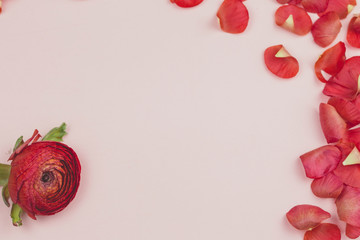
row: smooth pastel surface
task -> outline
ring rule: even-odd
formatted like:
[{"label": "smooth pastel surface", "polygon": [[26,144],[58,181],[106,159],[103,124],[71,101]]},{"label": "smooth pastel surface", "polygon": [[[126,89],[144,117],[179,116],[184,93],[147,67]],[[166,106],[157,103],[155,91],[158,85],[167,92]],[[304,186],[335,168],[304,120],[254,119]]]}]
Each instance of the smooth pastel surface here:
[{"label": "smooth pastel surface", "polygon": [[[298,156],[325,144],[318,116],[319,103],[328,99],[322,95],[323,84],[315,78],[313,65],[324,50],[314,43],[311,34],[301,37],[279,28],[274,21],[274,14],[279,5],[276,1],[245,1],[250,17],[248,28],[240,36],[222,32],[215,17],[222,0],[207,0],[193,9],[182,9],[166,0],[155,1],[83,0],[56,0],[4,1],[0,22],[1,35],[0,73],[0,112],[0,145],[1,163],[5,163],[16,140],[21,135],[28,139],[36,127],[43,134],[64,122],[68,123],[68,134],[63,141],[76,151],[82,164],[82,177],[78,194],[72,203],[61,213],[48,217],[40,217],[36,221],[24,216],[22,228],[12,227],[9,208],[0,203],[1,239],[57,240],[70,239],[177,240],[217,240],[302,239],[304,233],[295,229],[286,221],[285,213],[298,204],[310,204],[319,206],[333,215],[329,222],[337,223],[334,199],[319,199],[313,195],[310,188],[311,180],[306,177]],[[281,43],[299,60],[300,72],[296,77],[285,81],[276,77],[267,70],[262,59],[265,48]],[[346,38],[346,27],[341,30],[334,44]],[[346,56],[352,56],[357,52],[349,46]],[[350,18],[342,21],[345,27]],[[343,233],[346,225],[340,224]]]}]

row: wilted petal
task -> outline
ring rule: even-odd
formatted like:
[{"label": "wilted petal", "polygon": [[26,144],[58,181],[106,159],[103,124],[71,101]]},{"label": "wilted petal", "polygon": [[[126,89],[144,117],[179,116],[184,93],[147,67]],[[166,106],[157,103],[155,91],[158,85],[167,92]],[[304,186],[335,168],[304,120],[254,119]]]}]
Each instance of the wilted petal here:
[{"label": "wilted petal", "polygon": [[340,240],[341,238],[341,234],[340,230],[337,225],[328,223],[322,223],[317,227],[313,229],[306,232],[304,238],[304,240]]},{"label": "wilted petal", "polygon": [[317,226],[323,221],[331,217],[330,213],[327,212],[316,206],[310,205],[298,205],[294,207],[286,214],[286,216],[290,224],[296,228],[300,230],[307,230],[313,228]]},{"label": "wilted petal", "polygon": [[306,176],[310,178],[320,178],[324,176],[335,169],[340,161],[342,156],[340,150],[336,147],[331,145],[327,145],[316,149],[304,154],[300,158],[305,170]]},{"label": "wilted petal", "polygon": [[358,227],[360,227],[360,189],[349,186],[345,186],[342,192],[338,198],[337,198],[335,203],[336,203],[338,215],[340,219],[348,224]]},{"label": "wilted petal", "polygon": [[343,184],[341,180],[336,176],[332,173],[328,173],[327,175],[321,178],[315,179],[313,181],[311,185],[312,192],[318,197],[323,198],[337,198],[340,194],[343,188]]},{"label": "wilted petal", "polygon": [[295,77],[299,70],[299,65],[297,60],[287,52],[287,50],[282,46],[284,45],[278,45],[267,48],[264,53],[264,60],[267,67],[272,73],[279,77],[284,78],[290,78]]},{"label": "wilted petal", "polygon": [[321,13],[325,11],[327,9],[329,0],[302,0],[301,3],[304,8],[307,12],[316,13]]},{"label": "wilted petal", "polygon": [[345,122],[337,112],[335,108],[329,104],[321,103],[319,109],[320,121],[323,132],[328,143],[333,143],[338,141],[344,137],[347,131],[347,126]]},{"label": "wilted petal", "polygon": [[356,4],[356,0],[329,0],[328,6],[325,12],[319,14],[320,16],[327,13],[332,11],[336,12],[340,19],[344,19],[352,10]]},{"label": "wilted petal", "polygon": [[340,19],[336,13],[334,12],[328,12],[328,13],[320,17],[313,25],[311,30],[315,43],[322,47],[325,47],[331,44],[336,38],[336,37],[340,31],[342,25],[341,24]]},{"label": "wilted petal", "polygon": [[249,16],[248,11],[246,7],[243,3],[242,0],[224,0],[219,9],[218,8],[217,16],[219,20],[220,26],[223,31],[230,33],[242,33],[247,27],[249,19]]},{"label": "wilted petal", "polygon": [[339,98],[335,97],[333,97],[329,99],[328,104],[332,105],[343,119],[344,119],[348,126],[348,128],[352,127],[360,123],[360,108],[357,107],[354,102]]},{"label": "wilted petal", "polygon": [[357,15],[353,17],[349,23],[347,33],[347,40],[350,45],[354,47],[360,48],[360,16],[358,15]]},{"label": "wilted petal", "polygon": [[170,2],[174,3],[179,6],[185,8],[193,7],[200,4],[203,0],[170,0]]},{"label": "wilted petal", "polygon": [[287,30],[299,35],[304,35],[308,33],[311,29],[312,25],[312,23],[311,19],[305,10],[301,8],[294,5],[287,5],[279,7],[275,14],[275,20],[277,25],[282,27]]}]

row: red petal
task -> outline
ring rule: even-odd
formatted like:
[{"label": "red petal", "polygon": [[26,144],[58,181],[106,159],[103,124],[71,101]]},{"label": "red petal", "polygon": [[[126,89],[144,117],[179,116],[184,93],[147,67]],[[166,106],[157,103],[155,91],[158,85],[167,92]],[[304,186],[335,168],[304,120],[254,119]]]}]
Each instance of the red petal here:
[{"label": "red petal", "polygon": [[360,235],[360,227],[353,226],[349,224],[347,224],[346,227],[346,236],[347,236],[352,239],[355,239],[359,237]]},{"label": "red petal", "polygon": [[302,0],[301,3],[306,11],[308,12],[315,13],[321,13],[325,11],[327,9],[329,0]]},{"label": "red petal", "polygon": [[354,104],[356,103],[347,100],[335,97],[333,97],[329,99],[328,104],[334,106],[336,110],[339,114],[346,122],[348,126],[348,128],[352,127],[360,123],[360,109]]},{"label": "red petal", "polygon": [[296,228],[300,230],[307,230],[313,228],[317,226],[323,221],[331,217],[330,213],[327,212],[316,206],[310,205],[298,205],[294,207],[288,212],[287,212],[286,216],[290,224]]},{"label": "red petal", "polygon": [[287,50],[282,46],[284,45],[275,45],[277,46],[272,46],[266,49],[264,53],[264,60],[267,67],[272,73],[279,77],[284,78],[290,78],[295,77],[299,70],[299,65],[297,60],[287,52]]},{"label": "red petal", "polygon": [[350,45],[354,47],[360,48],[360,16],[358,15],[356,16],[354,16],[349,23],[347,33],[347,40]]},{"label": "red petal", "polygon": [[[360,145],[360,128],[356,128],[349,130],[347,133],[347,138],[346,140],[356,145]],[[350,149],[352,146],[352,145],[348,148]]]},{"label": "red petal", "polygon": [[337,112],[335,108],[329,104],[321,103],[319,108],[320,116],[320,121],[323,132],[328,143],[333,143],[338,141],[344,137],[347,132],[347,126],[345,122]]},{"label": "red petal", "polygon": [[305,233],[304,240],[340,240],[341,238],[341,234],[340,230],[337,225],[328,223],[322,223],[317,227]]},{"label": "red petal", "polygon": [[344,65],[340,72],[334,76],[329,79],[324,88],[323,93],[328,96],[334,97],[338,97],[343,98],[349,100],[354,100],[357,96],[359,89],[360,62],[360,57],[356,56],[346,60]]},{"label": "red petal", "polygon": [[203,0],[170,0],[170,2],[174,3],[180,7],[187,8],[196,6],[200,4]]},{"label": "red petal", "polygon": [[349,224],[358,227],[360,227],[360,190],[356,188],[349,186],[345,186],[342,193],[340,195],[336,200],[337,211],[339,216],[340,220],[344,221]]},{"label": "red petal", "polygon": [[315,43],[322,47],[325,47],[331,44],[336,38],[336,37],[340,31],[342,25],[341,24],[340,19],[336,13],[334,12],[328,12],[328,13],[319,18],[313,25],[311,30]]},{"label": "red petal", "polygon": [[231,33],[239,33],[244,32],[248,24],[249,18],[248,10],[242,2],[242,0],[224,0],[217,13],[217,16],[219,20],[221,29],[226,32]]},{"label": "red petal", "polygon": [[278,3],[282,4],[286,4],[286,3],[294,5],[297,5],[301,3],[301,0],[277,0]]},{"label": "red petal", "polygon": [[318,15],[322,16],[322,15],[332,11],[336,12],[340,19],[344,19],[353,8],[355,5],[356,7],[356,0],[329,0],[328,6],[325,12],[324,12]]},{"label": "red petal", "polygon": [[277,25],[282,27],[287,30],[299,35],[304,35],[308,33],[311,29],[312,25],[312,23],[311,19],[305,10],[301,8],[294,5],[287,5],[279,7],[275,14],[275,20]]},{"label": "red petal", "polygon": [[327,73],[331,75],[335,75],[336,74],[340,71],[344,64],[346,59],[345,57],[345,53],[346,49],[344,44],[343,42],[339,42],[339,43],[328,49],[321,55],[315,64],[315,72],[318,79],[326,84],[326,80],[323,76],[321,71],[325,71]]},{"label": "red petal", "polygon": [[336,146],[327,145],[316,149],[304,154],[300,158],[305,170],[306,176],[310,178],[320,178],[324,176],[335,169],[342,157],[341,152]]},{"label": "red petal", "polygon": [[337,198],[340,194],[343,188],[343,182],[336,176],[332,173],[328,173],[327,175],[321,178],[313,180],[313,181],[311,185],[312,192],[318,197],[323,198]]}]

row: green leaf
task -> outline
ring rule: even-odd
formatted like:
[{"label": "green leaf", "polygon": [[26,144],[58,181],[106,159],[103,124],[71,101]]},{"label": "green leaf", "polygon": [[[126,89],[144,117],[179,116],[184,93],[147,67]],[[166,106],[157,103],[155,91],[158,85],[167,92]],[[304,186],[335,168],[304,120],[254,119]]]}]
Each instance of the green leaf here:
[{"label": "green leaf", "polygon": [[10,197],[9,193],[8,186],[6,183],[2,189],[2,197],[4,202],[7,207],[10,207],[9,199]]},{"label": "green leaf", "polygon": [[0,186],[5,186],[3,185],[7,184],[10,173],[11,166],[6,164],[1,164],[0,162]]},{"label": "green leaf", "polygon": [[51,130],[44,136],[42,140],[45,141],[56,141],[60,142],[63,141],[63,136],[64,136],[68,133],[64,130],[66,129],[66,125],[65,123],[61,123],[63,124],[59,127],[56,127]]},{"label": "green leaf", "polygon": [[16,152],[14,151],[24,143],[23,138],[23,136],[22,136],[18,138],[13,149],[13,152]]},{"label": "green leaf", "polygon": [[12,207],[10,217],[11,215],[13,225],[16,226],[21,226],[22,224],[22,222],[21,215],[23,211],[21,207],[17,204],[13,204]]}]

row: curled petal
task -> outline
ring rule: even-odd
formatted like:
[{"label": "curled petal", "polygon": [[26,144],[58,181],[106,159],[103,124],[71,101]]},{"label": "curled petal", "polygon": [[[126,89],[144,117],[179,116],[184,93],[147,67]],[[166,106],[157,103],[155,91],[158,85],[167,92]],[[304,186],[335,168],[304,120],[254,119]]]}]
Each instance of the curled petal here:
[{"label": "curled petal", "polygon": [[338,112],[342,119],[344,119],[348,126],[348,128],[352,127],[360,123],[360,108],[357,107],[354,102],[339,98],[335,97],[333,97],[329,99],[328,104],[332,105],[336,110]]},{"label": "curled petal", "polygon": [[315,43],[322,47],[325,47],[331,44],[336,38],[336,37],[340,31],[342,25],[341,24],[340,19],[336,13],[334,12],[328,12],[328,13],[320,17],[313,25],[311,30]]},{"label": "curled petal", "polygon": [[351,239],[355,239],[359,237],[360,235],[360,227],[353,226],[349,224],[346,224],[346,236],[350,238]]},{"label": "curled petal", "polygon": [[342,192],[335,202],[337,207],[337,212],[340,219],[348,224],[358,227],[360,227],[360,189],[349,186],[345,186]]},{"label": "curled petal", "polygon": [[323,132],[328,143],[333,143],[338,141],[344,137],[347,132],[347,126],[345,122],[337,112],[335,108],[329,104],[321,103],[319,108],[320,116],[320,121]]},{"label": "curled petal", "polygon": [[203,0],[170,0],[170,2],[174,3],[180,7],[187,8],[196,6],[200,4]]},{"label": "curled petal", "polygon": [[360,48],[360,16],[358,15],[356,16],[354,16],[349,23],[347,33],[347,40],[350,45],[354,47]]},{"label": "curled petal", "polygon": [[341,238],[341,234],[340,230],[337,225],[328,223],[322,223],[317,227],[313,229],[306,232],[304,236],[304,240],[340,240]]},{"label": "curled petal", "polygon": [[328,173],[327,175],[321,178],[315,179],[313,181],[311,185],[312,192],[318,197],[323,198],[337,198],[340,194],[343,188],[343,184],[341,180],[336,176],[332,173]]},{"label": "curled petal", "polygon": [[287,30],[299,35],[304,35],[308,33],[311,29],[312,25],[312,23],[311,19],[305,10],[301,8],[294,5],[287,5],[279,7],[275,14],[275,20],[277,25],[282,27]]},{"label": "curled petal", "polygon": [[352,10],[356,4],[356,0],[329,0],[328,6],[325,12],[319,14],[321,17],[324,13],[325,14],[332,11],[336,12],[337,15],[342,19],[346,18],[346,17]]},{"label": "curled petal", "polygon": [[324,78],[321,71],[325,71],[327,73],[331,75],[335,75],[336,74],[340,71],[344,64],[346,59],[345,56],[345,52],[346,50],[345,45],[343,42],[339,42],[339,43],[328,49],[321,55],[315,64],[315,72],[318,79],[323,82],[326,83],[327,80]]},{"label": "curled petal", "polygon": [[349,100],[353,100],[356,98],[359,91],[359,86],[360,64],[360,57],[356,56],[346,60],[344,65],[342,69],[334,76],[330,78],[328,82],[327,82],[323,91],[324,94],[331,97],[337,97]]},{"label": "curled petal", "polygon": [[294,207],[286,214],[286,216],[290,224],[296,228],[300,230],[307,230],[313,228],[317,226],[323,221],[331,217],[330,213],[327,212],[316,206],[310,205],[298,205]]},{"label": "curled petal", "polygon": [[218,17],[221,29],[225,32],[232,33],[242,33],[247,27],[249,19],[249,16],[248,11],[246,7],[243,3],[242,0],[224,0],[219,9],[218,8],[217,17]]},{"label": "curled petal", "polygon": [[299,65],[297,60],[287,52],[287,50],[282,46],[284,45],[275,45],[277,46],[272,46],[266,49],[264,53],[264,60],[267,67],[272,73],[279,77],[284,78],[290,78],[295,77],[299,70]]},{"label": "curled petal", "polygon": [[302,0],[301,3],[304,8],[307,12],[316,13],[321,13],[325,11],[327,9],[329,0]]},{"label": "curled petal", "polygon": [[320,178],[324,176],[335,169],[340,161],[342,156],[340,151],[336,146],[327,145],[316,149],[304,154],[300,158],[305,170],[306,176],[310,178]]}]

